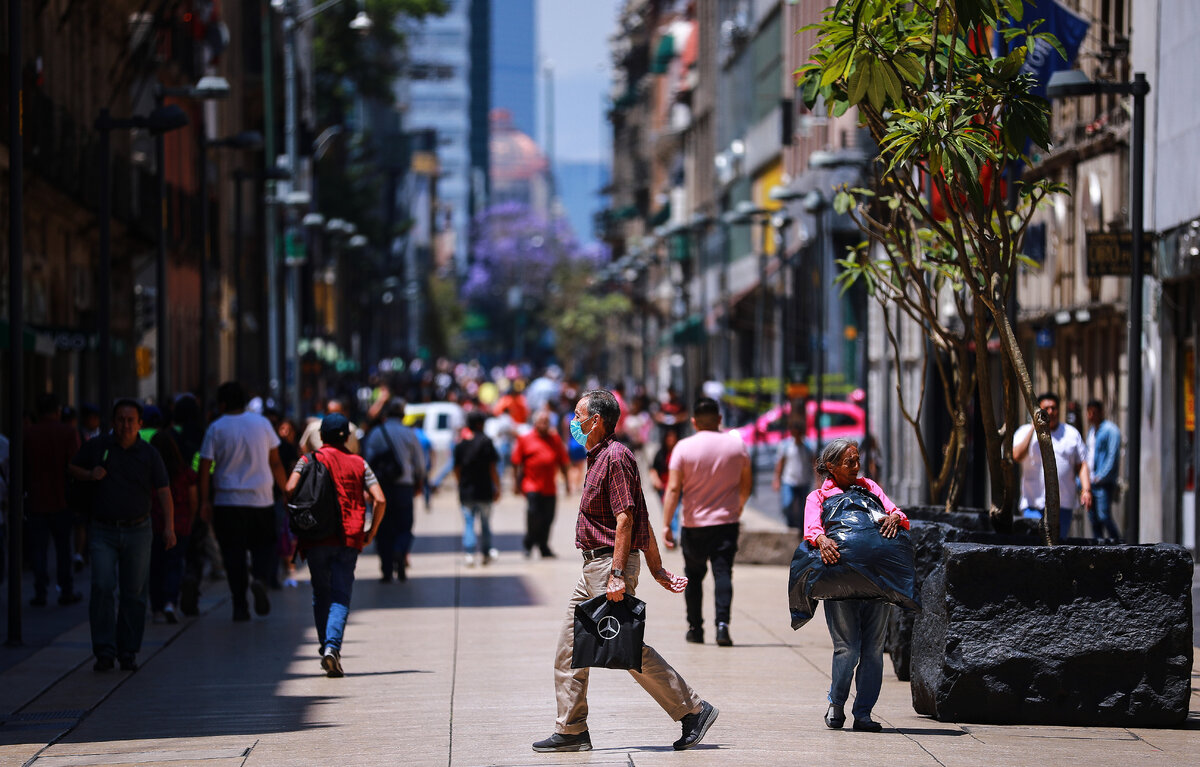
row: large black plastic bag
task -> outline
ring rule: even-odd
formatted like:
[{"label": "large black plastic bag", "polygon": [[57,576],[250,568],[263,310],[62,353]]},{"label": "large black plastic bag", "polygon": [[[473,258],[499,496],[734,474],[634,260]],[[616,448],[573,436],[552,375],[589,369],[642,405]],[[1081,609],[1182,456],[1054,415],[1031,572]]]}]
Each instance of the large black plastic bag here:
[{"label": "large black plastic bag", "polygon": [[609,601],[603,594],[580,603],[575,608],[572,668],[595,667],[641,671],[645,624],[645,603],[627,594],[620,602]]},{"label": "large black plastic bag", "polygon": [[920,609],[919,596],[916,590],[913,547],[908,531],[901,528],[893,539],[882,537],[872,515],[885,514],[878,498],[864,488],[855,486],[843,493],[826,499],[822,507],[822,521],[827,535],[839,546],[840,558],[836,564],[826,566],[821,560],[819,549],[802,540],[792,559],[788,590],[792,628],[797,629],[813,618],[817,600],[878,599],[909,609]]}]

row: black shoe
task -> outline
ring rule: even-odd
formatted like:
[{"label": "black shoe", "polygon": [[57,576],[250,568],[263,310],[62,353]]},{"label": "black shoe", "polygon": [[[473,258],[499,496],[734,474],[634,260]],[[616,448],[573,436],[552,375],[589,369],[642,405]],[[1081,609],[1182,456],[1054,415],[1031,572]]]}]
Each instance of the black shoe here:
[{"label": "black shoe", "polygon": [[262,583],[258,581],[253,581],[250,585],[250,590],[254,600],[254,610],[257,615],[264,616],[270,612],[270,604],[266,589]]},{"label": "black shoe", "polygon": [[338,653],[334,650],[330,649],[326,649],[321,660],[321,665],[329,678],[340,678],[344,676],[344,672],[340,663],[340,658]]},{"label": "black shoe", "polygon": [[382,584],[391,584],[393,581],[393,577],[386,575],[380,577],[379,582]]},{"label": "black shoe", "polygon": [[824,721],[827,727],[834,729],[841,729],[845,722],[845,716],[843,707],[835,704],[830,705],[824,717]]},{"label": "black shoe", "polygon": [[678,751],[689,749],[700,743],[709,728],[717,718],[719,711],[706,701],[702,701],[700,713],[685,715],[682,720],[682,737],[673,743],[673,748]]},{"label": "black shoe", "polygon": [[72,591],[60,595],[58,599],[58,604],[61,606],[67,606],[75,604],[82,601],[83,597],[81,593]]},{"label": "black shoe", "polygon": [[856,731],[876,733],[881,732],[883,728],[881,724],[870,719],[861,720],[859,719],[855,719],[851,728]]},{"label": "black shoe", "polygon": [[47,605],[47,598],[45,594],[38,594],[29,601],[29,605],[33,607],[43,607]]},{"label": "black shoe", "polygon": [[724,623],[719,623],[717,626],[716,639],[716,645],[724,647],[728,647],[733,645],[733,642],[730,636],[728,624]]},{"label": "black shoe", "polygon": [[180,601],[180,610],[185,615],[194,617],[199,615],[198,606],[198,602],[200,594],[198,581],[193,578],[183,580]]},{"label": "black shoe", "polygon": [[569,752],[590,751],[592,747],[588,730],[578,734],[570,735],[555,733],[546,739],[533,743],[532,747],[535,752]]},{"label": "black shoe", "polygon": [[541,551],[541,559],[555,559],[556,557],[555,553],[547,548],[546,550]]},{"label": "black shoe", "polygon": [[136,671],[139,667],[133,656],[127,656],[121,658],[119,661],[120,669],[123,671]]},{"label": "black shoe", "polygon": [[249,609],[245,604],[240,606],[235,606],[233,610],[233,622],[246,622],[251,620]]},{"label": "black shoe", "polygon": [[104,672],[112,670],[116,664],[112,657],[105,656],[101,656],[96,658],[93,668],[94,672]]},{"label": "black shoe", "polygon": [[703,629],[695,628],[689,628],[685,636],[686,641],[690,643],[703,644],[704,642],[704,634]]},{"label": "black shoe", "polygon": [[163,610],[163,615],[167,624],[171,624],[174,625],[179,623],[175,609],[171,604],[167,604]]}]

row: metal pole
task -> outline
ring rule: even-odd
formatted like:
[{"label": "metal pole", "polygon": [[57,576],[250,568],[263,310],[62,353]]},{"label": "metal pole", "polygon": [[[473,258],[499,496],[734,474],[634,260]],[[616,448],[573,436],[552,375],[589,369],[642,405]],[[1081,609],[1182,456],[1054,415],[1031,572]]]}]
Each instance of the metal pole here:
[{"label": "metal pole", "polygon": [[111,395],[111,265],[111,225],[112,209],[111,186],[111,127],[109,109],[103,108],[97,121],[100,137],[100,187],[98,305],[99,334],[98,365],[100,418],[103,425],[108,425],[110,419]]},{"label": "metal pole", "polygon": [[818,311],[816,349],[815,357],[816,397],[815,425],[816,448],[819,452],[822,442],[821,423],[824,392],[824,368],[826,311],[825,278],[825,264],[832,234],[830,222],[825,221],[829,203],[822,197],[821,207],[816,212],[817,240],[818,244],[816,301]]},{"label": "metal pole", "polygon": [[758,257],[758,289],[759,297],[755,309],[755,342],[754,371],[755,381],[754,410],[755,438],[751,460],[752,475],[757,476],[757,466],[761,443],[766,436],[759,431],[759,419],[764,410],[762,400],[765,357],[765,305],[767,298],[766,274],[767,264],[766,241],[770,225],[769,218],[764,217],[762,234],[763,239],[760,245]]},{"label": "metal pole", "polygon": [[21,30],[21,0],[10,0],[8,18],[9,44],[9,244],[9,385],[8,420],[10,435],[10,475],[8,481],[8,616],[7,644],[12,647],[22,645],[23,503],[23,436],[24,376],[23,257],[23,108]]},{"label": "metal pole", "polygon": [[[283,20],[284,42],[285,116],[285,148],[292,177],[291,188],[296,189],[299,182],[299,172],[297,134],[297,114],[295,28],[295,2],[289,2]],[[296,418],[302,417],[299,393],[299,373],[296,355],[298,346],[298,298],[299,278],[297,265],[293,254],[288,252],[285,302],[286,408]],[[297,239],[295,207],[290,205],[286,209],[286,229],[285,240],[290,248]]]},{"label": "metal pole", "polygon": [[787,267],[789,259],[786,248],[786,233],[787,221],[782,221],[776,231],[779,260],[779,281],[780,285],[778,314],[779,320],[777,324],[779,365],[778,378],[778,396],[781,419],[784,415],[783,408],[788,401],[787,390],[787,342],[788,310],[789,305],[787,277],[789,273]]},{"label": "metal pole", "polygon": [[[169,379],[169,334],[167,312],[168,297],[167,292],[166,197],[165,161],[165,146],[164,137],[161,133],[155,136],[155,159],[158,209],[156,239],[157,246],[156,260],[156,400],[161,408],[168,401],[170,388]],[[156,107],[162,107],[164,99],[161,89],[156,95]]]},{"label": "metal pole", "polygon": [[1128,462],[1127,477],[1128,488],[1125,527],[1126,541],[1132,545],[1140,541],[1140,475],[1143,373],[1141,362],[1141,350],[1143,322],[1143,266],[1142,262],[1144,214],[1145,97],[1150,89],[1144,73],[1135,73],[1131,91],[1134,101],[1131,141],[1131,210],[1132,254],[1129,312],[1130,327],[1128,341],[1129,387],[1129,427],[1127,458]]},{"label": "metal pole", "polygon": [[[282,409],[279,334],[279,314],[278,303],[279,287],[276,212],[269,201],[264,207],[264,253],[266,265],[266,287],[267,299],[266,316],[269,397]],[[272,32],[273,28],[269,0],[261,0],[263,65],[264,131],[264,152],[267,163],[275,163],[275,128],[274,117]],[[268,177],[265,184],[266,200],[274,200],[276,192],[276,182]]]},{"label": "metal pole", "polygon": [[198,399],[201,405],[201,412],[206,414],[208,406],[207,402],[210,348],[209,343],[210,314],[209,310],[210,250],[209,234],[210,230],[207,179],[207,151],[206,120],[202,117],[197,126],[198,146],[198,187],[199,193],[201,237],[200,268],[200,321]]},{"label": "metal pole", "polygon": [[244,347],[243,300],[242,280],[243,240],[244,236],[243,221],[243,182],[245,175],[240,167],[234,174],[234,208],[233,261],[232,267],[235,272],[233,282],[233,297],[235,337],[234,366],[234,378],[239,381],[244,381],[244,371],[242,361],[242,355]]}]

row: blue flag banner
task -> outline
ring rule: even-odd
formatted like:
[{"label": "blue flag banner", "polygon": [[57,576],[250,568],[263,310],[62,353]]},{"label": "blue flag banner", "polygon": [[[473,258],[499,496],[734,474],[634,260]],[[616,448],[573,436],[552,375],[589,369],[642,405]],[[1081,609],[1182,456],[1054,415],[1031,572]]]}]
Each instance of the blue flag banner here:
[{"label": "blue flag banner", "polygon": [[[1034,39],[1029,42],[1029,49],[1022,72],[1033,74],[1037,81],[1031,92],[1045,98],[1047,85],[1054,72],[1071,68],[1076,60],[1080,46],[1091,24],[1055,0],[1026,0],[1023,26],[1028,27],[1034,20],[1043,19],[1042,23],[1037,26],[1036,32],[1054,34],[1068,55],[1066,60],[1048,43]],[[1017,45],[1022,44],[1019,38],[1012,42]]]}]

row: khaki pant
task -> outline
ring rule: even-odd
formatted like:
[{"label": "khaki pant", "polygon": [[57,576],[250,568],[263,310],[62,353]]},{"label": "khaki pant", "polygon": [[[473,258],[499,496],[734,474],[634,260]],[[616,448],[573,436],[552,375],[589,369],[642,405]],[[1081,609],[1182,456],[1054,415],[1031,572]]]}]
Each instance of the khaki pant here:
[{"label": "khaki pant", "polygon": [[[556,732],[566,735],[582,733],[587,730],[588,707],[586,697],[590,668],[571,669],[574,634],[574,609],[576,605],[592,597],[605,593],[612,560],[610,555],[585,562],[582,575],[571,596],[557,648],[554,672],[557,707]],[[643,645],[642,672],[629,671],[633,677],[673,720],[677,721],[700,706],[701,699],[679,674],[650,645]],[[626,593],[632,596],[636,590],[640,568],[640,554],[631,551],[625,566]]]}]

